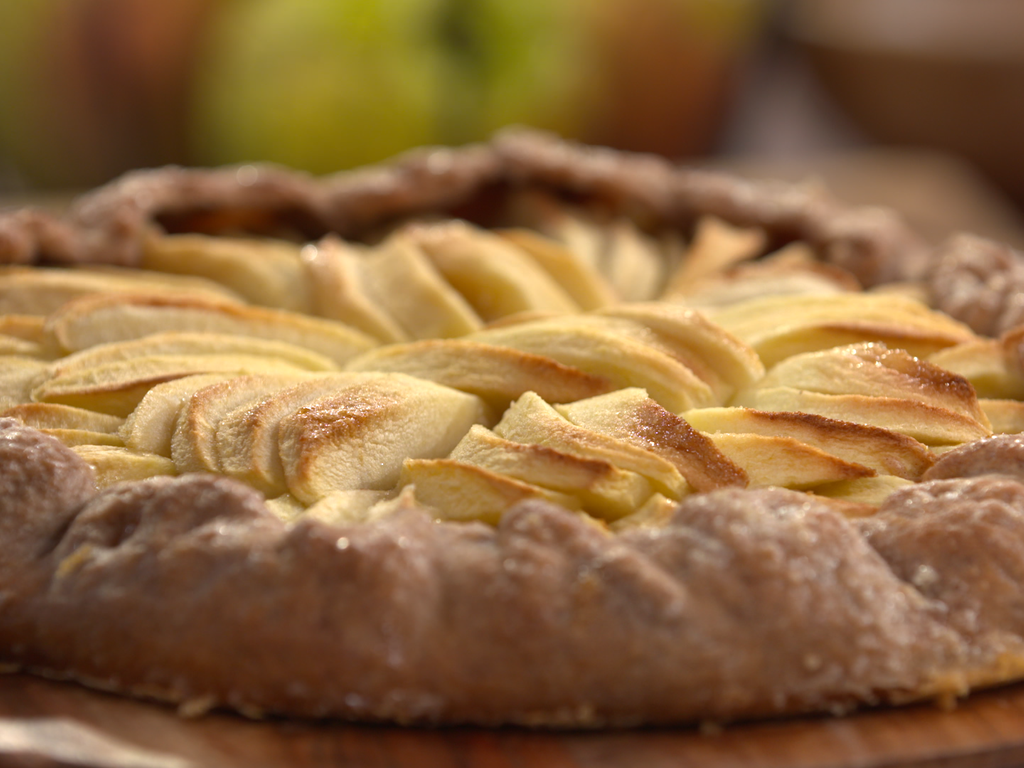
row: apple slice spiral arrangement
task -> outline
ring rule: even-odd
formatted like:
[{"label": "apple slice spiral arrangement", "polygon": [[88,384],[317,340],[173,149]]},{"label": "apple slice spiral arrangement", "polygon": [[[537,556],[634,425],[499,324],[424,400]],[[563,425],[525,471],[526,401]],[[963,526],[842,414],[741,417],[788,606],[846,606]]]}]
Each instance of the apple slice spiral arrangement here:
[{"label": "apple slice spiral arrangement", "polygon": [[[810,193],[691,174],[651,160],[514,135],[489,145],[410,156],[384,167],[314,182],[278,169],[137,175],[85,197],[65,220],[23,210],[0,220],[0,351],[0,486],[5,492],[0,523],[17,552],[0,576],[21,602],[0,620],[0,651],[7,662],[116,690],[173,701],[191,713],[221,705],[238,711],[408,722],[465,722],[579,726],[734,719],[960,695],[973,687],[1014,679],[1024,670],[1024,630],[1013,611],[978,591],[945,591],[920,573],[953,573],[924,543],[939,525],[954,526],[970,559],[990,513],[1014,536],[1024,536],[1017,437],[1024,424],[1021,332],[998,301],[984,318],[949,315],[949,262],[999,247],[970,240],[931,252],[885,213],[847,211]],[[183,611],[165,640],[145,636],[147,618],[167,607]],[[274,670],[226,662],[244,646]],[[522,663],[498,669],[526,632]],[[89,620],[94,628],[70,645],[58,639]],[[162,590],[164,606],[144,607],[147,588]],[[122,593],[102,586],[139,581]],[[590,632],[609,636],[606,654]]]}]

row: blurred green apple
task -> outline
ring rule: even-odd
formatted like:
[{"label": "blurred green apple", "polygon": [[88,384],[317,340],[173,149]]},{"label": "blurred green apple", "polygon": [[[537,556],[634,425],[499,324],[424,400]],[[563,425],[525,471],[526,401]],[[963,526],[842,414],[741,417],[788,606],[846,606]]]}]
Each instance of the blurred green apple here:
[{"label": "blurred green apple", "polygon": [[407,148],[426,143],[458,143],[482,138],[511,121],[572,133],[577,132],[585,114],[588,74],[578,28],[573,25],[574,3],[527,0],[238,0],[226,3],[211,34],[198,84],[196,139],[201,157],[208,162],[268,159],[321,173],[383,159]]},{"label": "blurred green apple", "polygon": [[763,0],[172,0],[12,0],[0,3],[0,183],[8,167],[29,186],[89,186],[134,167],[171,163],[204,164],[270,160],[321,173],[377,161],[414,146],[483,140],[505,124],[524,124],[590,142],[678,157],[706,152],[713,144],[733,92],[732,79],[760,21]]}]

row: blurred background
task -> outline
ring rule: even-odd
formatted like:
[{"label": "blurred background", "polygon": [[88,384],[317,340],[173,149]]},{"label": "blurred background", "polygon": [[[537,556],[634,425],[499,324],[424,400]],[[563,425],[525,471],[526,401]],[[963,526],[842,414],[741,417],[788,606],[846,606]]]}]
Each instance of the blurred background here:
[{"label": "blurred background", "polygon": [[0,192],[6,199],[73,192],[102,183],[129,169],[173,163],[195,165],[271,160],[320,174],[378,161],[415,145],[481,140],[508,123],[531,125],[584,141],[661,154],[681,162],[725,168],[749,175],[816,179],[850,202],[895,205],[926,233],[941,234],[964,227],[1024,245],[1020,221],[1024,207],[1024,1],[1015,0],[397,0],[3,0],[0,4]]}]

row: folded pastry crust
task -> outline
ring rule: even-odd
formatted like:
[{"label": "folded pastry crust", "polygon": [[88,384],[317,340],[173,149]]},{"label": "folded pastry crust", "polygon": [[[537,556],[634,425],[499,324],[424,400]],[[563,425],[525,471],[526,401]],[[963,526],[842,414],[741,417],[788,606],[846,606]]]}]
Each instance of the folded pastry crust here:
[{"label": "folded pastry crust", "polygon": [[[176,704],[187,714],[222,706],[242,713],[409,723],[590,727],[728,721],[959,696],[1024,675],[1024,482],[1019,435],[993,433],[996,408],[973,383],[1020,377],[1013,293],[990,276],[1024,274],[1017,254],[969,237],[930,249],[889,212],[845,208],[810,188],[755,183],[517,131],[476,147],[420,150],[382,166],[319,179],[265,167],[141,171],[80,199],[65,218],[27,210],[0,215],[0,262],[31,267],[144,267],[164,238],[181,232],[325,244],[293,262],[324,270],[331,237],[357,249],[402,243],[415,250],[418,295],[437,296],[441,279],[480,286],[466,309],[449,295],[430,305],[431,316],[516,306],[448,341],[411,337],[415,324],[373,320],[347,332],[353,348],[310,363],[284,347],[327,332],[291,330],[288,343],[267,330],[277,309],[247,310],[241,282],[218,298],[156,300],[141,291],[90,297],[0,330],[20,342],[0,378],[9,414],[0,418],[0,661],[19,668]],[[900,336],[881,321],[853,323],[869,306],[851,299],[824,309],[771,373],[730,309],[683,310],[688,280],[670,278],[671,238],[693,239],[705,216],[760,234],[736,238],[714,266],[714,285],[766,275],[785,292],[912,284],[914,299],[893,300],[910,339],[929,339],[917,356],[884,346]],[[593,282],[587,291],[532,291],[472,250],[456,231],[412,230],[455,217],[498,233],[515,224],[584,244],[588,236],[560,205],[635,224],[583,259]],[[186,334],[134,339],[111,309],[133,307],[149,324],[188,308],[189,327],[227,317],[264,343],[272,367],[254,377]],[[115,482],[103,478],[68,430],[144,445],[152,477]],[[274,498],[218,472],[217,441],[259,432],[261,457],[275,467]],[[671,296],[643,304],[565,311],[580,296],[603,302],[623,264],[645,268]],[[195,433],[209,449],[204,471],[175,474],[175,454]],[[519,235],[508,240],[542,250],[553,279],[579,270],[557,248]],[[380,273],[347,255],[334,274],[377,283]],[[56,375],[77,364],[87,383],[54,400]],[[460,508],[504,504],[491,522],[462,519]],[[47,330],[91,341],[72,359]],[[416,453],[379,448],[401,432]],[[375,306],[360,305],[327,317],[372,316]],[[300,312],[314,315],[326,299],[313,293]],[[189,349],[190,363],[168,360],[167,349]],[[977,345],[979,358],[947,353],[960,345]],[[327,396],[320,389],[332,376],[348,383]],[[793,478],[774,486],[763,467]],[[922,296],[946,317],[911,302]],[[691,271],[708,286],[707,264]],[[472,478],[472,499],[456,480]],[[998,350],[978,336],[1002,337]]]}]

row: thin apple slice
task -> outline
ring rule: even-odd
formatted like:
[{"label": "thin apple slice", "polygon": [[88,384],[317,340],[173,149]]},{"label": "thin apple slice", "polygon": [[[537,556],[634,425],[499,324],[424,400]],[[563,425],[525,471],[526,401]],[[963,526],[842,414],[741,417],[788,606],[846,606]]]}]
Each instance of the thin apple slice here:
[{"label": "thin apple slice", "polygon": [[767,367],[798,354],[867,341],[875,341],[906,350],[912,355],[926,357],[944,348],[976,339],[975,334],[966,326],[911,299],[900,296],[863,293],[842,293],[832,295],[770,296],[720,308],[706,310],[710,319],[755,349]]},{"label": "thin apple slice", "polygon": [[525,252],[500,236],[459,221],[450,221],[439,224],[421,224],[408,227],[401,233],[422,249],[444,278],[472,307],[482,320],[487,322],[520,312],[536,311],[575,312],[580,309],[566,291]]},{"label": "thin apple slice", "polygon": [[376,340],[358,331],[335,322],[281,310],[190,297],[147,294],[101,294],[84,297],[68,303],[48,317],[47,329],[64,349],[72,351],[169,332],[222,334],[284,343],[314,352],[340,365],[359,353],[376,346]]},{"label": "thin apple slice", "polygon": [[757,384],[758,388],[792,387],[811,392],[833,395],[857,394],[873,397],[897,398],[916,401],[966,416],[986,426],[986,418],[978,403],[976,392],[967,379],[916,357],[901,349],[891,349],[881,343],[864,343],[794,356],[778,364]]},{"label": "thin apple slice", "polygon": [[743,408],[707,408],[687,412],[681,415],[694,428],[706,434],[749,434],[790,437],[849,462],[864,465],[881,474],[916,480],[934,463],[934,455],[924,444],[903,434],[869,425],[828,418],[819,415],[796,412],[765,411]]},{"label": "thin apple slice", "polygon": [[927,358],[930,363],[961,376],[969,381],[980,398],[1007,399],[1024,399],[1024,376],[1011,370],[1006,357],[1004,345],[999,339],[979,339],[943,349]]},{"label": "thin apple slice", "polygon": [[286,493],[278,496],[265,499],[267,510],[286,523],[291,523],[296,521],[305,514],[307,507],[289,494]]},{"label": "thin apple slice", "polygon": [[749,480],[749,486],[754,488],[775,486],[799,490],[808,490],[827,483],[864,477],[874,476],[876,472],[868,467],[844,460],[836,456],[813,447],[794,438],[776,435],[713,433],[708,435],[718,449],[733,462],[744,470]]},{"label": "thin apple slice", "polygon": [[490,471],[482,467],[449,459],[408,459],[403,463],[400,481],[400,485],[413,487],[417,502],[434,511],[441,520],[478,521],[496,525],[507,510],[518,502],[534,499],[546,500],[569,509],[577,509],[579,502],[574,497]]},{"label": "thin apple slice", "polygon": [[354,489],[389,490],[398,482],[404,458],[433,458],[447,455],[474,423],[480,423],[485,416],[485,406],[479,398],[435,383],[396,373],[374,378],[348,387],[337,394],[321,398],[281,420],[279,426],[279,453],[290,493],[304,503],[311,504],[333,491]]},{"label": "thin apple slice", "polygon": [[52,363],[51,369],[54,376],[62,375],[110,364],[156,356],[189,356],[197,358],[227,355],[259,356],[289,364],[297,368],[313,371],[329,371],[337,368],[332,360],[311,350],[285,342],[228,334],[179,331],[167,331],[138,338],[101,344],[70,354]]},{"label": "thin apple slice", "polygon": [[963,443],[989,436],[992,432],[990,428],[973,417],[939,406],[900,397],[876,397],[860,394],[846,394],[834,395],[808,391],[792,387],[769,387],[752,391],[749,397],[734,403],[764,411],[790,411],[821,415],[832,419],[876,426],[912,437],[930,447]]},{"label": "thin apple slice", "polygon": [[386,514],[389,509],[387,502],[394,497],[391,492],[386,491],[354,489],[331,492],[310,506],[305,508],[304,516],[335,525],[365,524]]},{"label": "thin apple slice", "polygon": [[46,359],[42,349],[38,344],[19,338],[0,333],[0,356],[14,356],[31,357],[41,359]]},{"label": "thin apple slice", "polygon": [[57,439],[68,447],[83,446],[110,446],[123,447],[123,442],[118,435],[111,433],[85,429],[53,427],[55,428],[40,428],[40,431]]},{"label": "thin apple slice", "polygon": [[158,272],[199,276],[224,286],[253,304],[307,313],[313,309],[312,291],[300,255],[301,246],[281,240],[216,236],[197,234],[152,235],[144,243],[141,268]]},{"label": "thin apple slice", "polygon": [[99,411],[126,418],[136,407],[149,389],[162,382],[203,373],[232,373],[240,375],[259,373],[301,373],[302,369],[286,361],[262,356],[238,354],[216,355],[156,355],[132,358],[88,368],[77,369],[48,378],[33,388],[31,398],[36,401],[60,403]]},{"label": "thin apple slice", "polygon": [[527,392],[522,395],[505,413],[494,429],[494,433],[504,439],[526,444],[537,444],[583,458],[594,459],[607,462],[622,469],[638,473],[648,479],[657,491],[677,500],[693,490],[684,476],[673,463],[646,448],[599,431],[578,426],[572,423],[535,393]]},{"label": "thin apple slice", "polygon": [[989,420],[993,434],[1015,434],[1024,432],[1024,403],[1016,400],[981,398],[979,404]]},{"label": "thin apple slice", "polygon": [[675,412],[717,404],[714,391],[691,368],[663,349],[637,340],[634,335],[625,333],[611,322],[602,324],[591,320],[576,320],[577,316],[566,316],[492,328],[473,335],[471,340],[517,349],[543,356],[607,379],[615,388],[636,387],[646,389],[651,396],[669,410]]},{"label": "thin apple slice", "polygon": [[650,483],[638,473],[621,469],[604,460],[582,457],[546,446],[514,442],[500,437],[480,425],[475,425],[463,438],[448,458],[524,482],[576,497],[582,509],[599,518],[613,520],[634,512],[653,492]]},{"label": "thin apple slice", "polygon": [[123,447],[103,445],[82,445],[71,448],[94,469],[97,485],[102,489],[122,482],[142,480],[154,476],[177,474],[175,464],[165,457],[149,454],[140,454]]},{"label": "thin apple slice", "polygon": [[43,380],[49,375],[50,367],[46,362],[32,357],[14,356],[0,356],[0,408],[7,408],[31,401],[31,391]]},{"label": "thin apple slice", "polygon": [[443,339],[384,346],[366,353],[348,363],[345,370],[401,372],[477,395],[500,412],[524,392],[533,390],[549,402],[568,402],[610,391],[614,387],[608,379],[559,362],[548,357],[516,349],[460,339]]},{"label": "thin apple slice", "polygon": [[612,522],[609,527],[612,531],[617,532],[638,528],[645,529],[659,529],[667,526],[678,509],[679,502],[656,492],[645,503],[631,514]]},{"label": "thin apple slice", "polygon": [[14,406],[3,411],[0,416],[15,417],[28,426],[39,429],[74,429],[105,433],[117,433],[123,422],[121,418],[111,415],[60,404],[32,402]]},{"label": "thin apple slice", "polygon": [[629,388],[565,405],[554,406],[556,411],[577,427],[594,431],[650,452],[671,463],[695,491],[704,492],[719,488],[735,486],[742,487],[747,484],[747,478],[743,470],[717,449],[713,442],[696,430],[683,419],[665,409],[640,389]]},{"label": "thin apple slice", "polygon": [[223,300],[240,300],[239,296],[218,284],[201,278],[162,274],[116,267],[69,268],[55,268],[0,266],[0,314],[45,316],[58,309],[66,302],[89,294],[115,292],[140,292],[179,293]]},{"label": "thin apple slice", "polygon": [[170,458],[172,439],[180,412],[191,396],[204,387],[236,377],[234,373],[213,373],[188,376],[155,385],[147,391],[135,409],[129,414],[119,432],[125,445],[136,452],[152,453]]},{"label": "thin apple slice", "polygon": [[655,298],[662,289],[666,279],[666,265],[660,246],[653,238],[640,231],[631,220],[619,218],[607,224],[607,241],[599,266],[601,272],[615,288],[620,298],[629,302],[647,301]]},{"label": "thin apple slice", "polygon": [[868,477],[841,481],[820,486],[814,489],[813,493],[819,496],[867,505],[871,507],[878,507],[895,491],[912,484],[912,480],[890,475],[881,475],[874,477]]},{"label": "thin apple slice", "polygon": [[385,343],[408,341],[410,337],[370,294],[365,284],[364,273],[367,261],[372,257],[365,249],[332,236],[316,244],[309,244],[302,249],[301,257],[308,272],[313,294],[315,314],[345,323]]},{"label": "thin apple slice", "polygon": [[52,359],[60,354],[60,350],[45,327],[45,317],[32,315],[7,314],[0,316],[0,356],[10,355]]},{"label": "thin apple slice", "polygon": [[219,472],[248,483],[269,497],[287,492],[287,482],[278,452],[279,425],[281,420],[314,401],[325,396],[336,394],[353,385],[367,382],[386,374],[349,372],[307,379],[272,391],[269,395],[237,405],[220,419],[215,426],[214,442]]},{"label": "thin apple slice", "polygon": [[687,294],[692,283],[708,276],[719,273],[740,262],[755,258],[764,250],[767,238],[763,229],[756,227],[737,227],[711,215],[705,215],[698,220],[693,238],[679,265],[668,280],[662,295],[663,299],[671,300]]},{"label": "thin apple slice", "polygon": [[180,472],[207,472],[220,473],[222,469],[218,447],[217,436],[221,421],[237,408],[250,407],[266,397],[309,378],[310,374],[282,375],[272,373],[268,375],[239,376],[213,383],[196,390],[180,408],[171,440],[171,457]]},{"label": "thin apple slice", "polygon": [[549,193],[535,189],[520,190],[511,197],[506,217],[515,226],[538,232],[564,245],[581,260],[586,267],[598,273],[603,273],[603,260],[607,251],[606,221],[599,219],[592,211],[568,204]]},{"label": "thin apple slice", "polygon": [[527,253],[551,276],[582,309],[591,310],[617,302],[617,292],[603,275],[587,263],[587,259],[563,244],[529,229],[513,228],[498,231],[499,235],[512,244]]},{"label": "thin apple slice", "polygon": [[999,339],[999,343],[1004,364],[1008,372],[1019,379],[1024,379],[1024,325],[1019,325],[1006,331]]}]

